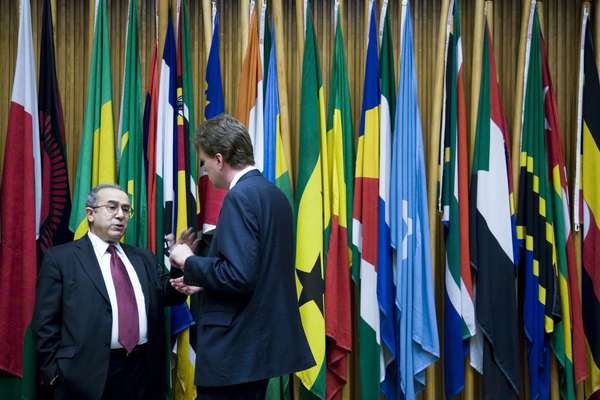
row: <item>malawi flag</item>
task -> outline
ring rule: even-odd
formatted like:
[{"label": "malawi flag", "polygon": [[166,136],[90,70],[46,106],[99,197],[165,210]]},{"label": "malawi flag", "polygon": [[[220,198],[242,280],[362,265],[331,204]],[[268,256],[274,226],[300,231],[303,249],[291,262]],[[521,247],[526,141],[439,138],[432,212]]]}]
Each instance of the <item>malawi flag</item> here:
[{"label": "malawi flag", "polygon": [[307,11],[305,41],[303,60],[301,92],[300,146],[297,183],[297,194],[295,203],[296,217],[296,257],[295,264],[297,275],[297,286],[299,310],[304,331],[316,364],[311,368],[296,373],[305,388],[321,399],[325,399],[325,335],[324,304],[325,281],[324,270],[324,235],[329,223],[329,193],[327,183],[327,153],[324,100],[320,68],[312,19],[309,5]]},{"label": "malawi flag", "polygon": [[460,31],[458,0],[451,2],[449,10],[449,35],[447,39],[445,94],[443,138],[443,168],[440,194],[442,202],[442,222],[444,226],[446,251],[444,326],[445,360],[444,365],[446,398],[452,398],[464,389],[464,360],[469,348],[469,339],[475,335],[476,331],[473,291],[469,253],[468,178],[468,156],[465,103],[462,62],[463,58]]},{"label": "malawi flag", "polygon": [[116,182],[115,150],[112,102],[112,76],[110,60],[110,49],[108,25],[106,9],[106,0],[96,0],[96,15],[93,44],[89,75],[87,84],[88,90],[77,172],[73,197],[74,206],[71,213],[69,227],[74,233],[74,238],[79,239],[87,233],[88,225],[85,213],[85,206],[87,195],[92,188],[102,183],[112,183]]},{"label": "malawi flag", "polygon": [[118,167],[119,185],[128,194],[134,213],[128,225],[125,237],[125,243],[146,248],[148,243],[148,215],[143,137],[143,125],[141,103],[141,78],[139,56],[139,47],[137,21],[137,0],[130,0],[126,39],[125,60],[118,140],[118,147],[120,154]]},{"label": "malawi flag", "polygon": [[542,74],[542,53],[541,34],[537,11],[533,11],[528,30],[531,38],[530,49],[526,63],[529,67],[526,72],[523,123],[521,142],[517,224],[517,235],[521,249],[520,263],[524,269],[524,293],[523,306],[525,335],[527,341],[530,397],[546,399],[549,395],[550,385],[550,336],[554,331],[556,319],[560,318],[560,298],[554,248],[554,220],[553,203],[551,198],[550,175],[548,168],[548,152],[545,138],[544,89]]},{"label": "malawi flag", "polygon": [[260,58],[259,41],[258,20],[256,7],[252,6],[250,21],[248,47],[247,45],[241,72],[240,87],[238,95],[237,110],[237,118],[247,127],[252,142],[254,153],[255,166],[262,172],[264,168],[264,135],[263,120],[264,116],[263,105],[263,96],[264,92],[262,74],[262,68]]},{"label": "malawi flag", "polygon": [[38,106],[39,110],[42,177],[42,199],[41,220],[38,243],[38,255],[41,256],[48,248],[73,240],[73,234],[68,228],[71,205],[65,145],[63,113],[56,73],[53,31],[50,1],[45,0],[42,21],[42,33],[40,51],[39,91]]},{"label": "malawi flag", "polygon": [[360,253],[360,261],[358,266],[354,266],[354,270],[359,278],[360,302],[360,317],[358,325],[360,398],[365,399],[377,399],[379,395],[380,369],[380,354],[379,311],[377,299],[377,289],[379,194],[380,109],[379,68],[377,48],[376,13],[374,3],[370,1],[368,41],[361,118],[358,140],[355,176],[353,222],[352,240]]},{"label": "malawi flag", "polygon": [[554,226],[553,254],[553,262],[558,270],[558,280],[559,284],[562,319],[555,324],[555,332],[552,338],[552,347],[560,366],[560,383],[561,397],[565,399],[575,399],[575,380],[582,381],[586,374],[585,347],[578,277],[573,240],[571,233],[571,223],[569,213],[569,203],[567,181],[562,139],[556,106],[548,64],[547,53],[543,39],[540,33],[540,42],[542,50],[542,75],[544,94],[545,133],[548,150],[548,184],[550,188],[550,199],[552,206]]},{"label": "malawi flag", "polygon": [[[206,104],[204,111],[205,118],[209,119],[224,113],[224,102],[221,75],[221,69],[219,51],[219,20],[215,2],[213,4],[213,23],[212,38],[206,70],[205,85]],[[227,191],[224,189],[217,189],[210,181],[202,166],[199,181],[200,203],[201,210],[200,215],[200,224],[204,233],[214,230],[216,226],[223,200]]]},{"label": "malawi flag", "polygon": [[20,397],[33,399],[35,395],[35,354],[29,327],[34,307],[37,266],[36,238],[38,234],[41,208],[41,180],[40,143],[34,55],[32,37],[31,13],[29,0],[21,0],[19,30],[16,64],[8,121],[0,196],[0,240],[0,258],[2,262],[0,268],[0,332],[0,371],[24,379],[19,383],[2,376],[0,383],[0,393],[13,389],[20,392]]},{"label": "malawi flag", "polygon": [[592,31],[589,25],[588,9],[585,9],[582,32],[585,36],[582,72],[579,79],[583,79],[581,103],[581,127],[578,133],[578,167],[577,174],[579,179],[576,185],[578,189],[575,193],[575,220],[583,225],[582,261],[581,278],[583,318],[589,362],[589,378],[586,382],[586,392],[588,396],[600,389],[600,228],[600,190],[598,172],[600,168],[600,117],[597,111],[597,105],[600,98],[600,82],[595,61],[595,52]]},{"label": "malawi flag", "polygon": [[[400,63],[400,77],[395,118],[392,151],[390,197],[390,217],[391,241],[394,251],[394,268],[397,287],[395,296],[396,312],[398,322],[396,363],[397,375],[394,397],[388,396],[387,398],[414,400],[425,387],[425,370],[439,358],[440,350],[434,296],[434,292],[429,224],[426,174],[421,119],[418,104],[418,91],[411,16],[408,4],[403,4],[402,21],[402,41]],[[387,381],[393,371],[388,370]],[[385,332],[382,325],[382,339]]]},{"label": "malawi flag", "polygon": [[326,260],[325,311],[326,320],[327,354],[326,398],[331,399],[336,397],[348,380],[348,356],[352,348],[352,327],[350,285],[351,241],[348,230],[352,220],[354,173],[353,169],[354,155],[354,134],[349,85],[339,7],[336,13],[336,25],[335,38],[326,126],[332,186],[331,187],[331,225]]},{"label": "malawi flag", "polygon": [[486,22],[485,26],[481,72],[481,80],[470,192],[470,216],[471,262],[477,273],[476,313],[479,326],[483,334],[483,391],[485,399],[508,399],[520,396],[520,366],[518,336],[518,319],[516,286],[518,249],[516,240],[515,219],[510,156],[509,134],[502,106],[490,33]]},{"label": "malawi flag", "polygon": [[397,331],[396,294],[394,271],[392,260],[391,233],[390,231],[391,223],[390,217],[392,205],[390,198],[392,166],[392,134],[394,127],[394,114],[396,110],[396,97],[393,47],[387,2],[382,7],[380,19],[380,33],[381,41],[379,74],[381,83],[380,112],[379,208],[378,227],[378,238],[377,297],[379,306],[381,341],[383,349],[380,354],[385,370],[381,371],[385,376],[381,383],[381,389],[387,398],[396,398],[397,384],[397,365],[396,361],[398,332]]}]

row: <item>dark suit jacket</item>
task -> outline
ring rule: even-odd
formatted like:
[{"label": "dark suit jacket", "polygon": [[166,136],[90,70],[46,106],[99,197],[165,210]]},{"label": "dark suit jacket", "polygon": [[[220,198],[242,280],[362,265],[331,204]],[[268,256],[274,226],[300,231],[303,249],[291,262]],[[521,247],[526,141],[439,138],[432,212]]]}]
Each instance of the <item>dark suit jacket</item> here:
[{"label": "dark suit jacket", "polygon": [[[112,322],[111,306],[103,277],[90,240],[87,235],[82,239],[52,248],[46,254],[37,280],[36,301],[32,323],[33,333],[40,366],[42,382],[47,385],[54,377],[59,376],[55,398],[100,399],[103,392],[109,365]],[[169,274],[162,271],[148,251],[126,245],[122,245],[138,276],[145,299],[148,327],[148,348],[146,352],[148,371],[157,398],[164,398],[164,348],[165,344],[163,306],[183,302],[185,297],[174,290],[169,283]]]},{"label": "dark suit jacket", "polygon": [[185,261],[184,282],[205,288],[197,329],[197,339],[195,381],[199,386],[224,386],[259,380],[309,368],[315,364],[300,322],[295,282],[294,259],[294,224],[289,202],[280,190],[270,183],[257,170],[245,174],[225,197],[208,257],[191,256]]}]

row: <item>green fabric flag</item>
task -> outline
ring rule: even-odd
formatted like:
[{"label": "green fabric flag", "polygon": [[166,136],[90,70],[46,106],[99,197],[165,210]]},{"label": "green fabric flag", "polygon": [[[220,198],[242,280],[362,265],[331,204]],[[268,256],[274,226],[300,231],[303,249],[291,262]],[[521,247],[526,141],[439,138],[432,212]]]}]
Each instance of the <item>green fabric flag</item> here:
[{"label": "green fabric flag", "polygon": [[70,218],[69,227],[75,234],[73,239],[79,239],[87,233],[88,227],[85,211],[85,206],[87,195],[92,188],[101,183],[116,183],[115,151],[112,102],[112,79],[109,36],[106,8],[106,0],[96,0],[96,17],[92,53],[88,80],[87,85],[88,91],[79,158],[73,194],[72,210]]},{"label": "green fabric flag", "polygon": [[296,217],[296,267],[300,316],[310,348],[316,363],[314,367],[296,373],[304,388],[323,400],[325,396],[325,362],[324,275],[323,252],[326,230],[329,226],[329,188],[327,182],[328,178],[324,99],[320,67],[312,18],[307,4],[306,33],[303,60],[301,91],[300,150],[298,167],[297,194],[295,201]]},{"label": "green fabric flag", "polygon": [[119,147],[120,151],[119,170],[119,184],[122,189],[127,192],[134,212],[129,222],[125,238],[125,243],[144,248],[147,247],[148,230],[147,197],[144,158],[141,99],[141,80],[139,56],[137,17],[137,0],[130,0],[126,41],[125,60],[119,129]]}]

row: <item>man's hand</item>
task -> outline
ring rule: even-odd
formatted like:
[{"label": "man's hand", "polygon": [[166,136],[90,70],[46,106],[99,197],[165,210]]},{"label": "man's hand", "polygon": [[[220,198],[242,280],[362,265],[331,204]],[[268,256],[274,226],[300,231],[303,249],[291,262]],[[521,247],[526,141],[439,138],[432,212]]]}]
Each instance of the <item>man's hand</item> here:
[{"label": "man's hand", "polygon": [[183,277],[178,277],[180,278],[170,279],[170,282],[173,288],[174,288],[181,293],[188,295],[188,296],[196,293],[200,291],[205,290],[202,287],[187,285],[183,282]]},{"label": "man's hand", "polygon": [[183,270],[185,261],[189,256],[193,256],[200,239],[196,239],[194,229],[190,228],[180,234],[180,238],[175,242],[173,234],[168,235],[166,238],[169,248],[169,253],[170,255],[169,260],[172,266]]}]

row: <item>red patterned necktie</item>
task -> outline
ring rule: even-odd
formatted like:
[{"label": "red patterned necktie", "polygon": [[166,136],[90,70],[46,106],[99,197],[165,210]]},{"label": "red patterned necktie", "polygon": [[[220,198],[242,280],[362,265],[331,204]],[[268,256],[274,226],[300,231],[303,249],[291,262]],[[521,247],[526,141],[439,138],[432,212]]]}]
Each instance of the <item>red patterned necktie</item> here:
[{"label": "red patterned necktie", "polygon": [[118,310],[118,326],[119,324],[118,339],[119,343],[126,349],[129,354],[137,344],[139,339],[139,322],[137,305],[132,284],[124,264],[118,255],[116,247],[111,244],[108,249],[111,256],[110,261],[110,268],[116,295]]}]

